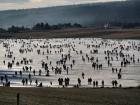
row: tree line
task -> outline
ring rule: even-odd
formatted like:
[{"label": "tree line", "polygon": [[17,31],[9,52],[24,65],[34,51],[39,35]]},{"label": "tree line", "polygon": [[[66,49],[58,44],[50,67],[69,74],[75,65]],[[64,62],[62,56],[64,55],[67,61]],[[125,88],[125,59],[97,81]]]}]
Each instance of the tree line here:
[{"label": "tree line", "polygon": [[26,26],[17,26],[13,25],[8,28],[9,29],[0,28],[0,33],[8,33],[6,32],[10,33],[14,33],[27,32],[36,31],[40,31],[55,30],[59,29],[74,28],[80,28],[84,27],[80,24],[76,23],[72,24],[73,23],[68,23],[53,25],[49,25],[51,24],[40,22],[42,23],[38,23],[34,25],[30,28],[24,27]]},{"label": "tree line", "polygon": [[140,27],[140,22],[113,22],[109,23],[112,27],[113,26],[119,27],[123,29],[128,28],[133,28]]},{"label": "tree line", "polygon": [[[80,24],[76,23],[72,24],[73,23],[68,23],[53,25],[49,25],[51,24],[40,22],[42,23],[38,23],[34,25],[30,28],[23,26],[17,26],[13,25],[8,28],[9,29],[0,28],[0,33],[14,33],[27,32],[40,31],[55,30],[70,28],[80,28],[84,27]],[[133,28],[140,27],[140,23],[138,22],[131,23],[131,22],[126,23],[118,22],[111,22],[109,23],[108,23],[110,27],[115,27],[113,26],[118,27],[119,27],[123,29],[128,28]],[[103,25],[104,24],[100,25],[102,27]],[[97,27],[95,26],[90,26],[93,27]]]}]

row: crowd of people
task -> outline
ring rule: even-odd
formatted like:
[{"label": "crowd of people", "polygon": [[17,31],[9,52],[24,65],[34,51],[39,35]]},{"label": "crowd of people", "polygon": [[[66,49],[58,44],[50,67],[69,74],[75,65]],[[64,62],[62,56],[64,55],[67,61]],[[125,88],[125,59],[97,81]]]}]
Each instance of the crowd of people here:
[{"label": "crowd of people", "polygon": [[[119,80],[123,79],[123,73],[124,69],[128,66],[139,64],[139,59],[137,55],[140,51],[140,42],[131,41],[127,41],[127,44],[124,44],[123,41],[118,41],[114,40],[112,43],[107,40],[95,39],[87,39],[83,40],[79,38],[80,39],[54,39],[50,40],[44,39],[45,40],[37,39],[32,39],[26,40],[20,39],[16,39],[0,40],[0,46],[3,50],[1,59],[3,60],[0,65],[2,70],[2,67],[6,68],[5,73],[0,73],[0,77],[2,86],[9,86],[13,83],[15,79],[20,80],[20,85],[25,86],[32,86],[41,87],[45,86],[45,82],[49,82],[49,86],[57,85],[58,86],[67,87],[71,86],[76,87],[81,87],[84,85],[90,86],[95,88],[102,87],[107,87],[105,76],[103,74],[101,79],[94,78],[98,75],[94,72],[105,72],[106,68],[109,71],[110,75],[115,75],[115,78],[110,79],[110,87],[121,87],[124,85],[120,83],[119,84]],[[82,64],[88,68],[80,71],[81,64]],[[88,75],[88,70],[90,67],[90,75]],[[12,74],[7,74],[8,71],[12,72]],[[52,77],[55,79],[50,79]],[[75,75],[73,76],[70,75]],[[85,82],[82,81],[87,81]]]}]

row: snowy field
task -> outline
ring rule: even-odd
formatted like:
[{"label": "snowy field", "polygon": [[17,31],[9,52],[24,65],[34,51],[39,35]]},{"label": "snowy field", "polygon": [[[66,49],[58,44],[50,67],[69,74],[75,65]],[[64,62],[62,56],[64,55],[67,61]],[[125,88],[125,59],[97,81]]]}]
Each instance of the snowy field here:
[{"label": "snowy field", "polygon": [[[73,86],[78,84],[77,79],[80,78],[81,80],[81,87],[93,87],[93,85],[88,83],[88,78],[93,78],[91,79],[98,82],[100,88],[102,86],[101,81],[104,80],[105,87],[112,87],[112,81],[117,79],[118,85],[122,84],[122,87],[134,87],[140,85],[140,64],[139,60],[140,56],[140,40],[112,40],[100,39],[86,38],[76,39],[33,39],[27,40],[23,39],[7,39],[9,40],[1,39],[0,42],[0,76],[7,77],[10,82],[11,87],[23,87],[22,81],[24,78],[29,78],[30,73],[32,81],[31,86],[28,79],[28,84],[23,86],[26,87],[36,87],[35,80],[38,80],[39,84],[41,81],[44,87],[61,87],[58,83],[58,78],[69,78],[70,80],[69,87],[73,87]],[[55,62],[62,60],[62,53],[64,57],[70,53],[70,61],[69,58],[66,62],[66,67],[68,67],[68,71],[64,70],[62,64],[58,64]],[[46,72],[44,68],[42,68],[42,62],[48,63],[48,69],[50,75],[46,76]],[[98,64],[102,64],[102,69],[100,70],[91,66],[94,61]],[[120,65],[124,58],[130,62],[125,67]],[[55,74],[55,67],[62,68],[62,72],[59,74]],[[27,60],[33,62],[28,62],[27,64],[21,63],[24,57]],[[121,67],[121,79],[118,79],[118,72]],[[25,66],[29,67],[32,66],[31,70],[23,70],[23,66],[25,69]],[[108,67],[108,62],[105,58],[107,55],[109,59],[110,63]],[[10,68],[7,67],[8,63],[12,63],[12,67]],[[4,80],[0,82],[0,86],[3,86],[3,84],[6,81]],[[112,68],[117,68],[118,71],[112,72]],[[105,51],[113,52],[108,56]],[[119,56],[120,51],[124,55],[123,57]],[[41,74],[39,77],[39,70],[41,70]],[[21,70],[22,76],[18,74]],[[82,77],[82,73],[84,73],[84,80]],[[75,60],[75,64],[73,64],[72,60]],[[33,70],[35,70],[35,75],[34,77]],[[91,62],[91,58],[95,58],[92,60]],[[70,66],[70,65],[72,65],[72,70]],[[54,70],[51,70],[53,66]],[[93,52],[96,50],[98,52]],[[19,62],[19,64],[16,63]],[[48,55],[48,60],[47,58]]]}]

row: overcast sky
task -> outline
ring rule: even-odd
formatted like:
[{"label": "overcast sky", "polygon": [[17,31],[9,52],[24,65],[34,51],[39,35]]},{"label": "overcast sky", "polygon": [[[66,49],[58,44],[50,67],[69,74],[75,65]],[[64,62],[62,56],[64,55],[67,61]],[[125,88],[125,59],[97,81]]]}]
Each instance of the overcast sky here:
[{"label": "overcast sky", "polygon": [[[123,1],[121,0],[0,0],[0,10],[4,10],[15,9],[22,9],[31,8],[46,7],[55,6],[64,5],[79,4],[87,3],[102,2],[106,2],[119,1]],[[126,0],[122,0],[124,1]]]}]

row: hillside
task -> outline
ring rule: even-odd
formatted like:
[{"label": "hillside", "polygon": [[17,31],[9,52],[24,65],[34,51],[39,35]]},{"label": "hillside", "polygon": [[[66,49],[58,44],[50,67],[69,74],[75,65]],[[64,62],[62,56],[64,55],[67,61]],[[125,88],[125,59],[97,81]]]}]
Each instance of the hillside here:
[{"label": "hillside", "polygon": [[6,28],[12,25],[16,25],[20,26],[24,25],[29,27],[38,22],[47,22],[50,24],[66,23],[70,22],[72,23],[76,22],[86,26],[91,26],[100,25],[111,22],[132,22],[130,23],[136,22],[140,22],[140,2],[138,1],[126,1],[124,2],[115,2],[105,3],[87,4],[77,5],[63,6],[53,7],[33,9],[17,10],[0,11],[0,27],[2,27]]}]

